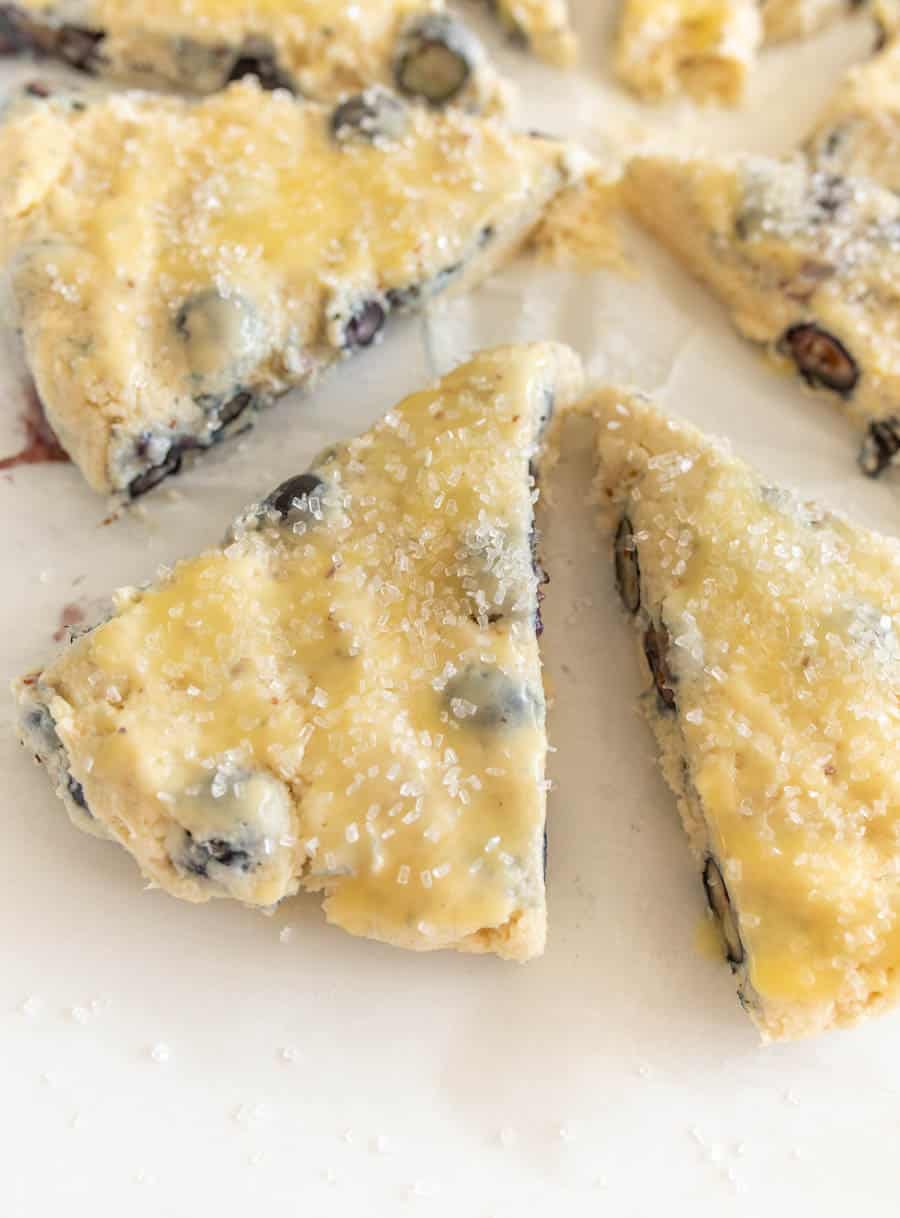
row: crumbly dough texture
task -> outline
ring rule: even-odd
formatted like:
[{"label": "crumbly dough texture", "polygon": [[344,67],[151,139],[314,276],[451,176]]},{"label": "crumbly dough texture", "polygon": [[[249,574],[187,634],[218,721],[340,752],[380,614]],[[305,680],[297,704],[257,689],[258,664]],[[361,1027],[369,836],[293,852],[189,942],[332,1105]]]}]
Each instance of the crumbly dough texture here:
[{"label": "crumbly dough texture", "polygon": [[19,683],[23,741],[46,766],[76,823],[123,844],[152,883],[188,901],[225,895],[266,908],[300,889],[323,892],[327,919],[352,933],[419,950],[452,947],[526,960],[544,945],[545,712],[538,647],[540,569],[534,556],[534,467],[542,429],[554,407],[564,407],[581,393],[581,363],[566,346],[543,344],[486,352],[389,412],[368,434],[323,454],[308,471],[241,515],[221,547],[180,563],[150,588],[120,591],[112,618],[78,640],[55,663]]},{"label": "crumbly dough texture", "polygon": [[620,78],[642,98],[656,102],[684,93],[699,101],[715,101],[734,104],[740,100],[763,34],[757,0],[625,0],[619,32],[614,66]]},{"label": "crumbly dough texture", "polygon": [[596,419],[597,497],[616,544],[619,585],[638,631],[650,688],[642,702],[661,748],[663,772],[678,798],[681,814],[708,888],[730,922],[726,941],[744,1005],[766,1039],[792,1038],[855,1022],[896,1003],[900,989],[900,868],[897,849],[900,815],[898,683],[900,679],[900,545],[768,484],[720,443],[663,414],[636,394],[609,390],[585,403]]},{"label": "crumbly dough texture", "polygon": [[500,121],[406,105],[385,90],[370,90],[334,109],[263,90],[246,80],[199,102],[128,92],[93,103],[64,97],[24,101],[0,128],[0,163],[9,168],[0,184],[0,255],[7,261],[29,368],[50,423],[90,484],[98,490],[139,494],[178,468],[183,452],[204,448],[252,421],[257,410],[294,385],[309,385],[333,361],[377,339],[391,310],[416,308],[441,290],[468,288],[522,245],[559,189],[578,179],[586,165],[584,154],[558,141],[514,133]]},{"label": "crumbly dough texture", "polygon": [[890,439],[900,407],[900,198],[867,179],[844,179],[810,170],[802,161],[780,162],[746,155],[735,159],[639,157],[627,167],[624,191],[629,208],[646,227],[727,305],[739,333],[765,346],[772,357],[785,367],[794,365],[808,384],[838,397],[854,424],[868,431],[860,459],[867,473],[878,473],[892,458]]},{"label": "crumbly dough texture", "polygon": [[864,0],[762,0],[761,10],[764,27],[765,43],[771,44],[808,37],[854,11]]},{"label": "crumbly dough texture", "polygon": [[892,191],[900,193],[900,41],[893,41],[868,61],[851,69],[823,114],[807,146],[808,155],[813,166],[830,174],[870,177]]},{"label": "crumbly dough texture", "polygon": [[577,40],[571,25],[568,9],[568,0],[489,0],[501,22],[517,37],[521,38],[539,57],[556,66],[565,68],[573,65],[577,56]]},{"label": "crumbly dough texture", "polygon": [[[330,102],[376,83],[395,86],[408,32],[423,25],[464,58],[464,72],[457,91],[448,100],[479,111],[506,106],[507,92],[475,36],[456,17],[450,17],[442,0],[299,0],[127,0],[18,0],[0,7],[0,36],[6,24],[9,44],[36,48],[64,59],[81,70],[141,86],[167,86],[194,93],[214,92],[242,72],[255,70],[274,87],[286,87],[306,97]],[[432,66],[440,71],[439,57],[433,56]]]}]

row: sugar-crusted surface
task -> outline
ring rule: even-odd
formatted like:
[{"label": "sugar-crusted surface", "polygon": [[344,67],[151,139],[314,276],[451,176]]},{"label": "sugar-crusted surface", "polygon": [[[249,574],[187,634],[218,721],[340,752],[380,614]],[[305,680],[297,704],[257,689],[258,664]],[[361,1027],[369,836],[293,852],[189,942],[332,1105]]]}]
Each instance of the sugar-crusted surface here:
[{"label": "sugar-crusted surface", "polygon": [[626,0],[619,29],[615,66],[619,77],[644,99],[657,101],[682,93],[701,101],[715,100],[733,104],[739,101],[761,40],[762,28],[759,7],[754,0]]},{"label": "sugar-crusted surface", "polygon": [[797,1036],[857,1020],[897,1001],[900,946],[897,840],[900,824],[898,681],[900,677],[900,545],[766,483],[723,445],[658,412],[646,399],[608,390],[587,401],[596,421],[597,497],[612,531],[627,517],[639,566],[640,606],[634,618],[641,636],[652,621],[667,633],[666,661],[672,677],[675,709],[666,711],[651,688],[644,708],[661,745],[664,772],[675,794],[700,863],[713,856],[725,878],[746,956],[738,972],[744,1001],[766,1038]]},{"label": "sugar-crusted surface", "polygon": [[206,446],[219,436],[230,402],[249,393],[239,424],[250,422],[254,409],[295,384],[306,384],[343,353],[370,340],[391,308],[413,308],[451,284],[461,287],[478,280],[524,240],[559,187],[581,174],[580,161],[565,144],[514,133],[497,121],[400,106],[387,93],[366,94],[378,115],[362,133],[351,128],[335,139],[329,108],[243,82],[199,103],[129,92],[87,105],[64,98],[24,105],[0,129],[0,159],[8,169],[0,186],[0,252],[10,264],[29,366],[51,423],[90,483],[98,489],[122,489],[184,440]]},{"label": "sugar-crusted surface", "polygon": [[[173,85],[190,92],[208,92],[221,88],[236,57],[271,54],[279,72],[306,98],[333,100],[376,83],[392,84],[394,66],[406,26],[415,19],[447,12],[443,0],[367,0],[362,4],[346,0],[157,0],[143,5],[136,0],[79,0],[76,14],[61,0],[16,0],[14,8],[51,32],[67,21],[104,35],[91,59],[91,70],[133,83]],[[502,107],[507,100],[499,78],[479,48],[467,85],[456,101],[480,110]]]},{"label": "sugar-crusted surface", "polygon": [[787,367],[778,345],[792,326],[813,322],[841,342],[858,367],[858,383],[842,400],[847,413],[859,427],[900,412],[900,199],[866,179],[842,179],[811,171],[803,162],[779,162],[764,157],[744,156],[732,159],[638,157],[629,164],[623,189],[629,206],[638,219],[727,304],[736,328],[749,339],[767,345],[771,355]]},{"label": "sugar-crusted surface", "polygon": [[577,40],[570,21],[568,0],[491,0],[492,5],[503,23],[516,35],[525,39],[528,45],[535,53],[548,62],[560,67],[570,67],[577,57]]},{"label": "sugar-crusted surface", "polygon": [[549,410],[578,396],[581,372],[569,348],[538,345],[488,352],[398,406],[366,435],[322,456],[286,516],[264,505],[242,515],[224,546],[182,563],[152,588],[122,592],[115,616],[20,686],[25,741],[45,762],[57,757],[53,776],[73,812],[72,784],[61,781],[59,752],[82,795],[78,824],[88,816],[131,852],[150,881],[189,901],[227,895],[267,907],[300,888],[324,892],[328,918],[351,932],[422,950],[453,946],[523,959],[542,950],[544,933],[543,851],[545,727],[537,638],[538,574],[532,563],[534,485],[530,469]]},{"label": "sugar-crusted surface", "polygon": [[895,40],[865,63],[856,66],[849,71],[822,115],[807,145],[810,161],[815,167],[832,174],[870,177],[892,191],[900,192],[900,41]]}]

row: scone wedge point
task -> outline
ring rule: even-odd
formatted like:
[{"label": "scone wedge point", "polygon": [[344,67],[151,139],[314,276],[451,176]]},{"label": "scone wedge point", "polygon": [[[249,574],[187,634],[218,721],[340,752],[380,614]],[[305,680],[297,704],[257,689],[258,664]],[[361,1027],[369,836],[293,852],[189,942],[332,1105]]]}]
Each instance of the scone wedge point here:
[{"label": "scone wedge point", "polygon": [[76,639],[57,661],[17,683],[22,740],[46,768],[75,825],[124,845],[153,884],[191,902],[227,896],[268,908],[299,890],[322,892],[328,920],[352,933],[419,950],[451,947],[523,960],[542,952],[545,933],[545,712],[538,647],[541,570],[536,554],[534,466],[546,420],[581,393],[581,363],[567,347],[545,344],[488,351],[402,403],[362,437],[332,449],[238,517],[221,546],[177,565],[154,585],[118,593],[112,618]]},{"label": "scone wedge point", "polygon": [[60,59],[78,70],[140,87],[168,87],[191,93],[209,93],[252,74],[268,89],[283,89],[322,101],[336,101],[373,85],[389,86],[433,106],[451,103],[482,111],[504,107],[507,94],[477,37],[438,0],[366,0],[362,5],[344,0],[102,0],[17,0],[0,4],[0,52],[34,51]]},{"label": "scone wedge point", "polygon": [[577,40],[570,21],[568,0],[487,0],[500,21],[515,39],[521,41],[540,58],[558,67],[570,67],[577,59]]},{"label": "scone wedge point", "polygon": [[762,24],[756,0],[624,0],[615,57],[616,74],[637,94],[647,101],[663,101],[684,93],[699,102],[716,102],[734,105],[740,102],[762,38]]},{"label": "scone wedge point", "polygon": [[647,685],[642,704],[660,746],[663,774],[673,789],[745,1008],[766,1039],[793,1038],[856,1022],[896,1004],[900,993],[900,717],[900,543],[851,524],[845,518],[769,484],[726,448],[632,393],[608,390],[587,401],[596,423],[597,497],[609,536],[619,592],[636,629]]},{"label": "scone wedge point", "polygon": [[900,193],[900,40],[895,39],[864,63],[856,65],[849,71],[822,115],[807,145],[807,153],[813,166],[826,173],[837,176],[869,177],[896,193]]},{"label": "scone wedge point", "polygon": [[183,459],[250,425],[259,409],[295,385],[308,387],[331,363],[378,340],[392,311],[417,309],[443,290],[468,288],[521,247],[559,190],[580,178],[588,157],[575,147],[541,137],[515,134],[501,121],[409,106],[385,89],[368,90],[331,108],[243,81],[198,102],[134,92],[92,102],[66,97],[24,99],[0,129],[0,163],[11,168],[0,183],[0,252],[6,261],[28,367],[51,426],[92,487],[136,498],[179,469]]},{"label": "scone wedge point", "polygon": [[900,197],[866,178],[846,178],[816,171],[801,160],[783,162],[755,156],[718,159],[641,156],[629,162],[623,188],[629,209],[686,267],[724,302],[739,333],[764,346],[774,361],[799,373],[806,385],[837,400],[864,437],[859,458],[864,473],[876,477],[900,454]]}]

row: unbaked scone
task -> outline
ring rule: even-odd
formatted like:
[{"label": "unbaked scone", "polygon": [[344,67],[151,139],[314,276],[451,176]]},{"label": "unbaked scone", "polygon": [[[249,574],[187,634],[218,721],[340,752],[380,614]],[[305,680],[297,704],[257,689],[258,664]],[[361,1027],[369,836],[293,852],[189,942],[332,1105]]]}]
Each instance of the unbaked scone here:
[{"label": "unbaked scone", "polygon": [[614,65],[620,78],[645,100],[659,101],[684,93],[698,101],[715,101],[734,104],[740,100],[763,34],[757,0],[624,0]]},{"label": "unbaked scone", "polygon": [[18,0],[0,6],[0,51],[32,49],[61,59],[80,70],[140,85],[162,85],[194,93],[211,92],[252,73],[268,88],[285,88],[311,98],[331,102],[375,84],[389,85],[436,106],[451,102],[482,111],[504,104],[504,91],[477,38],[459,19],[447,12],[443,0],[251,0]]},{"label": "unbaked scone", "polygon": [[761,9],[766,44],[770,44],[808,37],[859,8],[866,0],[761,0]]},{"label": "unbaked scone", "polygon": [[152,883],[189,902],[227,896],[268,908],[300,889],[323,892],[327,919],[352,933],[419,950],[452,947],[522,959],[541,953],[544,941],[545,713],[538,648],[540,584],[545,581],[536,557],[533,466],[548,416],[581,392],[581,363],[566,346],[540,344],[489,351],[401,403],[364,436],[322,453],[308,472],[290,479],[239,517],[220,547],[178,564],[153,586],[119,592],[112,618],[76,640],[58,660],[19,683],[22,739],[47,769],[75,824],[123,844]]},{"label": "unbaked scone", "polygon": [[28,366],[52,428],[93,488],[138,496],[178,469],[185,453],[199,451],[250,423],[258,409],[294,385],[308,385],[333,361],[378,339],[390,312],[418,308],[444,288],[468,288],[521,246],[560,187],[579,178],[586,156],[560,141],[516,134],[497,120],[408,106],[388,91],[373,88],[332,108],[265,91],[248,79],[198,102],[143,93],[121,93],[92,103],[66,97],[33,100],[14,110],[0,129],[0,254],[11,266],[11,284]]},{"label": "unbaked scone", "polygon": [[829,174],[871,177],[887,188],[900,194],[900,40],[895,40],[866,62],[851,69],[827,107],[807,145],[807,152],[813,166]]},{"label": "unbaked scone", "polygon": [[542,59],[559,67],[570,67],[575,61],[577,54],[577,41],[570,22],[568,0],[488,0],[489,4],[508,31]]},{"label": "unbaked scone", "polygon": [[618,589],[637,630],[648,687],[642,703],[660,746],[663,772],[674,792],[744,1005],[766,1039],[792,1038],[855,1022],[897,1003],[900,992],[900,747],[900,543],[853,525],[843,518],[769,484],[721,444],[658,411],[646,399],[626,392],[604,391],[586,404],[596,419],[597,493],[613,544]]},{"label": "unbaked scone", "polygon": [[724,301],[740,334],[764,346],[784,366],[793,366],[809,386],[826,391],[841,401],[850,419],[866,434],[860,456],[862,470],[874,476],[890,465],[900,447],[900,198],[867,179],[846,179],[809,170],[801,161],[783,162],[745,155],[734,159],[638,157],[627,167],[624,191],[629,208],[688,268]]}]

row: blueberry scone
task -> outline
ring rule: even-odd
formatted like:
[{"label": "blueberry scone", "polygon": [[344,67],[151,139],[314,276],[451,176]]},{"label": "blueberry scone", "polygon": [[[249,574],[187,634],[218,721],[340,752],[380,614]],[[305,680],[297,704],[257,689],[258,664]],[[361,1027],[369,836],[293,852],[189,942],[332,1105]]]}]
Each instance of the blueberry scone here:
[{"label": "blueberry scone", "polygon": [[684,93],[699,101],[717,101],[733,104],[739,101],[762,38],[762,28],[757,0],[625,0],[618,36],[615,63],[618,76],[645,100],[659,101]]},{"label": "blueberry scone", "polygon": [[545,344],[489,351],[399,405],[363,437],[329,450],[238,518],[221,547],[180,563],[154,586],[119,592],[112,618],[76,640],[56,662],[19,682],[22,740],[46,767],[75,824],[123,844],[152,883],[189,902],[227,896],[267,908],[300,889],[323,893],[327,919],[352,933],[415,949],[454,947],[523,959],[541,952],[544,939],[545,718],[538,644],[541,570],[535,555],[533,464],[549,413],[576,398],[582,381],[579,360],[567,347]]},{"label": "blueberry scone", "polygon": [[542,59],[559,67],[569,67],[574,63],[577,52],[577,41],[570,22],[567,0],[487,0],[497,17],[515,39],[522,42]]},{"label": "blueberry scone", "polygon": [[900,194],[900,41],[894,41],[866,62],[851,69],[822,116],[807,146],[809,157],[815,167],[830,174],[871,177],[887,188]]},{"label": "blueberry scone", "polygon": [[776,361],[796,369],[808,386],[827,392],[842,402],[850,418],[865,434],[859,463],[873,477],[891,463],[900,445],[900,198],[867,179],[846,179],[811,170],[799,161],[786,163],[748,156],[721,161],[662,157],[637,158],[627,167],[624,191],[630,209],[680,260],[724,301],[740,334],[766,346]]},{"label": "blueberry scone", "polygon": [[0,249],[11,266],[11,284],[29,368],[50,424],[93,488],[138,496],[178,469],[186,452],[201,450],[250,422],[258,409],[292,386],[310,384],[322,368],[377,339],[392,311],[416,308],[447,287],[467,288],[514,251],[539,221],[548,202],[581,172],[582,154],[557,141],[513,133],[498,121],[407,106],[387,90],[369,90],[331,108],[264,91],[250,80],[198,101],[126,92],[92,104],[60,97],[31,101],[0,129],[0,163],[11,169],[0,182]]},{"label": "blueberry scone", "polygon": [[362,4],[344,0],[155,0],[149,5],[136,0],[20,0],[0,6],[0,50],[32,49],[61,59],[80,70],[142,85],[161,85],[195,93],[213,92],[236,79],[253,74],[268,88],[282,88],[324,101],[336,100],[377,83],[438,106],[451,101],[481,111],[503,103],[503,89],[476,36],[457,18],[448,14],[442,0],[367,0]]},{"label": "blueberry scone", "polygon": [[642,704],[660,746],[663,774],[673,789],[744,1005],[766,1039],[791,1038],[856,1021],[896,1003],[900,994],[900,720],[896,703],[900,678],[900,545],[768,484],[726,448],[629,393],[604,391],[588,403],[596,418],[597,496],[614,542],[615,572],[623,604],[635,622],[648,685]]}]

